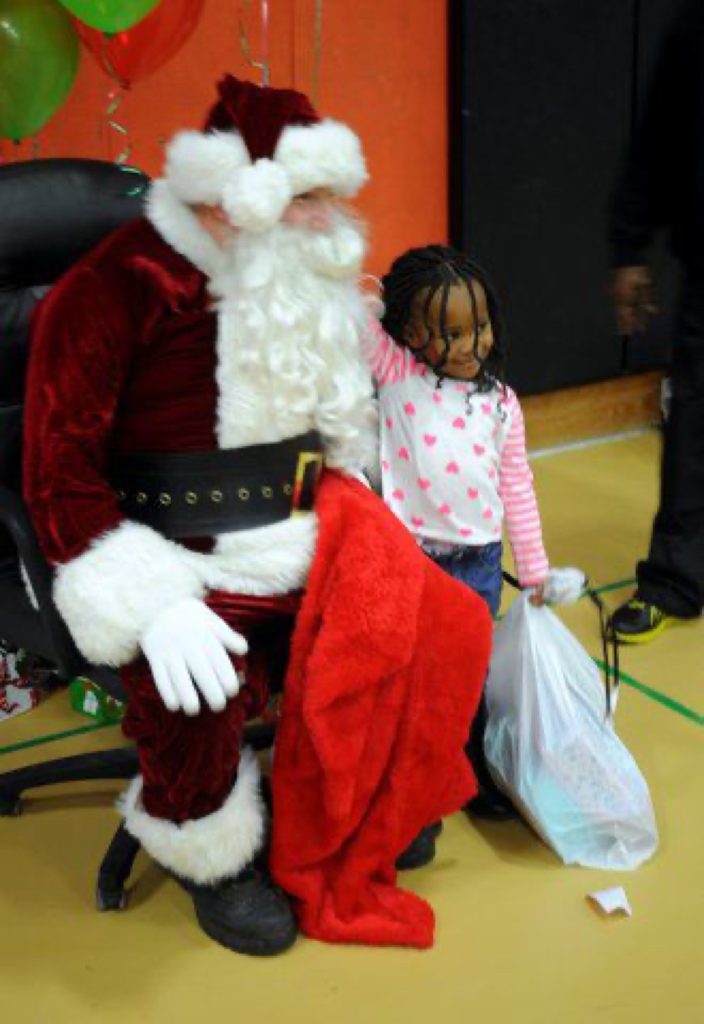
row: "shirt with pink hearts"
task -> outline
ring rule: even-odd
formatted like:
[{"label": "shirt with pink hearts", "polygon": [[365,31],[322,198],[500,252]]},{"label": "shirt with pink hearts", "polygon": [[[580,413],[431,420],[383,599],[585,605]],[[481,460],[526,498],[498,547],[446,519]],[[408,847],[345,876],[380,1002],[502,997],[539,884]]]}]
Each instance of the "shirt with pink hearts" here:
[{"label": "shirt with pink hearts", "polygon": [[382,488],[384,500],[422,544],[480,546],[500,540],[505,525],[521,584],[534,586],[545,579],[548,569],[532,475],[527,459],[523,416],[518,399],[509,387],[498,386],[487,392],[478,392],[474,384],[438,376],[407,349],[396,344],[375,321],[363,339],[363,350],[378,386],[380,409]]}]

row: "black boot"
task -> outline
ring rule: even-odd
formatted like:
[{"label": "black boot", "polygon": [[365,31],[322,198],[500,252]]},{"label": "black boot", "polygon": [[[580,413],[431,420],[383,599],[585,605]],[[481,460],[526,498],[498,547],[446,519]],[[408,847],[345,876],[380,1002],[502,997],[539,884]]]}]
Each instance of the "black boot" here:
[{"label": "black boot", "polygon": [[483,693],[472,727],[469,740],[465,749],[475,774],[478,785],[478,794],[465,805],[465,810],[477,818],[496,821],[506,821],[515,819],[519,816],[508,797],[504,795],[494,782],[487,763],[484,748],[484,736],[487,720],[486,700]]},{"label": "black boot", "polygon": [[234,878],[225,880],[214,885],[199,885],[182,878],[176,879],[192,897],[197,917],[202,929],[208,936],[227,948],[236,952],[256,956],[270,956],[283,952],[294,943],[297,933],[295,918],[286,895],[272,883],[263,871],[253,867],[247,867]]},{"label": "black boot", "polygon": [[434,859],[436,851],[436,840],[442,831],[443,823],[439,821],[424,828],[396,860],[396,870],[407,870],[419,868],[428,864]]},{"label": "black boot", "polygon": [[509,799],[493,783],[491,789],[480,785],[477,795],[465,805],[465,810],[473,816],[484,820],[503,821],[514,820],[520,816]]}]

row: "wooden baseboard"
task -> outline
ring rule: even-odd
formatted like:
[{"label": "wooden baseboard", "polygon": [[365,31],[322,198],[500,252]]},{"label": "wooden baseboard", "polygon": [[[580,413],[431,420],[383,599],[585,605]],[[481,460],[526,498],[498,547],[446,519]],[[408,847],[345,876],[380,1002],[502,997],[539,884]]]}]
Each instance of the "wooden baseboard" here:
[{"label": "wooden baseboard", "polygon": [[648,426],[658,422],[660,415],[660,392],[663,373],[656,371],[524,398],[521,402],[525,415],[528,450],[533,450],[611,435]]}]

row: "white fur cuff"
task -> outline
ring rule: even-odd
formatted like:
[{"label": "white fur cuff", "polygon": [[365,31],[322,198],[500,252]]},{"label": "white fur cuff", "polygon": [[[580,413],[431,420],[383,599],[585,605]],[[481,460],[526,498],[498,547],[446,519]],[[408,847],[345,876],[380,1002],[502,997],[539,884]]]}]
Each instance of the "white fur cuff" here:
[{"label": "white fur cuff", "polygon": [[235,875],[252,861],[263,845],[265,830],[265,812],[259,786],[260,773],[255,755],[248,749],[243,749],[235,786],[220,809],[201,819],[190,820],[178,825],[165,819],[153,818],[141,808],[142,776],[136,777],[118,802],[118,809],[124,818],[126,828],[158,863],[179,876],[199,884],[212,884]]},{"label": "white fur cuff", "polygon": [[156,616],[166,608],[188,597],[202,597],[206,590],[196,571],[188,562],[188,552],[144,525],[127,521],[98,539],[81,555],[57,569],[53,594],[58,611],[66,623],[79,649],[88,660],[96,664],[124,665],[137,656],[140,637]]}]

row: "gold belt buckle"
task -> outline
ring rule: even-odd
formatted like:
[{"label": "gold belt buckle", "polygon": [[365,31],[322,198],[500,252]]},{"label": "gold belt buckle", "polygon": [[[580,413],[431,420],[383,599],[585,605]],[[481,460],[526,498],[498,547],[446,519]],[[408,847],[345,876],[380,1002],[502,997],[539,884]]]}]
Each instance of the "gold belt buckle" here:
[{"label": "gold belt buckle", "polygon": [[323,465],[323,452],[307,452],[299,452],[294,478],[294,484],[291,505],[291,518],[307,514],[313,508],[313,501],[317,484]]}]

